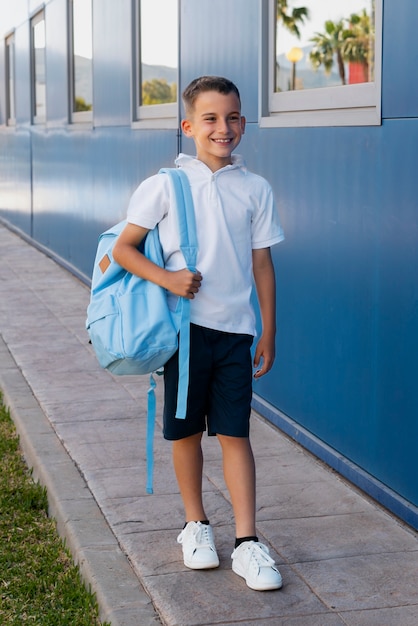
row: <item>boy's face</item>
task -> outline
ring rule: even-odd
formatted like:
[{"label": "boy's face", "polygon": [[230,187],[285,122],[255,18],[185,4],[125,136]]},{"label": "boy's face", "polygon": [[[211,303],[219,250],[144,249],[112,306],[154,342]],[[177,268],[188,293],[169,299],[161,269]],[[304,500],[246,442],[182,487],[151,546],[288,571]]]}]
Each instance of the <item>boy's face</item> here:
[{"label": "boy's face", "polygon": [[207,91],[202,93],[196,98],[193,110],[182,123],[182,130],[187,137],[193,138],[197,152],[197,158],[206,164],[212,171],[216,171],[226,165],[231,164],[231,154],[238,145],[245,130],[245,118],[241,116],[239,99],[235,93],[223,94],[216,91]]}]

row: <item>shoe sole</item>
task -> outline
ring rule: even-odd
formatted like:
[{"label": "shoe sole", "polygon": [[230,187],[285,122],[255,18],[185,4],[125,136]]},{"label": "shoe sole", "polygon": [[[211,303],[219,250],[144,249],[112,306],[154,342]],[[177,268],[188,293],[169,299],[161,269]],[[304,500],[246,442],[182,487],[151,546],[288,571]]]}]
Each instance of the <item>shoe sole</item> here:
[{"label": "shoe sole", "polygon": [[219,565],[219,560],[208,564],[199,564],[192,561],[188,561],[184,560],[184,565],[190,569],[198,570],[213,569],[217,568]]},{"label": "shoe sole", "polygon": [[273,583],[269,585],[255,586],[248,582],[244,573],[233,563],[232,565],[232,569],[236,574],[244,579],[248,587],[254,590],[259,591],[263,591],[276,590],[281,589],[283,585],[283,580],[279,583]]}]

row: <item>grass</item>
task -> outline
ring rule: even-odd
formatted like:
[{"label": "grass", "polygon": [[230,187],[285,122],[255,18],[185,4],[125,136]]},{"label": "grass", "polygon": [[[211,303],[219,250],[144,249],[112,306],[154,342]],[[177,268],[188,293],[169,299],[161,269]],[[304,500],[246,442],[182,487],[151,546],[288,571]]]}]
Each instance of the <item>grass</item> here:
[{"label": "grass", "polygon": [[46,490],[39,483],[35,483],[24,461],[19,445],[19,439],[8,411],[4,406],[0,392],[0,624],[18,626],[25,624],[40,626],[90,626],[99,625],[98,608],[94,594],[84,586],[78,567],[74,565],[71,555],[57,533],[54,520],[47,516],[48,507]]}]

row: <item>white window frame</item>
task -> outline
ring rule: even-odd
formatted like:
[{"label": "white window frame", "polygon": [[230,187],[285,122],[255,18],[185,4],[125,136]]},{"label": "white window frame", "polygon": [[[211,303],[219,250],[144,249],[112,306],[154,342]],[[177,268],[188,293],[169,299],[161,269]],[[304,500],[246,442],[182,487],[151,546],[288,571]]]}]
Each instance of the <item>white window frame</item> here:
[{"label": "white window frame", "polygon": [[[45,11],[44,8],[34,13],[30,19],[30,47],[31,69],[31,110],[32,124],[46,124],[46,86],[47,82],[46,73],[46,57],[45,60],[45,115],[36,115],[36,75],[35,62],[36,64],[35,56],[34,33],[34,28],[39,22],[43,21],[45,26],[45,35],[46,37],[46,32]],[[46,56],[46,46],[45,48],[45,58]]]},{"label": "white window frame", "polygon": [[[6,115],[5,121],[7,126],[16,126],[16,115],[15,82],[15,63],[14,40],[14,31],[5,37],[5,59],[6,63],[5,72]],[[12,69],[13,75],[10,75],[10,59],[11,49],[13,56],[13,65]],[[10,87],[12,81],[12,92]],[[13,111],[14,115],[10,115]]]},{"label": "white window frame", "polygon": [[375,0],[375,63],[374,82],[274,93],[274,64],[276,27],[275,0],[263,0],[262,5],[262,39],[265,43],[261,55],[261,78],[260,127],[306,127],[329,126],[364,126],[381,124],[381,67],[382,45],[382,20],[383,0]]},{"label": "white window frame", "polygon": [[[70,124],[74,125],[81,124],[92,124],[93,120],[94,102],[92,102],[93,110],[87,111],[74,111],[75,91],[75,86],[74,82],[75,78],[74,63],[74,17],[73,0],[69,0],[68,5],[68,46],[69,68],[68,74],[69,78],[68,100],[69,114],[68,118]],[[94,2],[92,1],[92,23],[94,18]],[[93,98],[94,96],[94,89],[93,91]]]},{"label": "white window frame", "polygon": [[[132,128],[141,129],[174,129],[178,127],[179,113],[179,93],[177,93],[177,102],[151,105],[140,105],[141,78],[141,33],[140,10],[140,0],[133,0],[132,5],[132,54],[133,60],[131,65],[132,69],[131,83],[132,95]],[[179,87],[180,71],[180,44],[179,42],[177,54],[177,84]],[[180,0],[176,0],[178,5],[178,40],[180,43]]]}]

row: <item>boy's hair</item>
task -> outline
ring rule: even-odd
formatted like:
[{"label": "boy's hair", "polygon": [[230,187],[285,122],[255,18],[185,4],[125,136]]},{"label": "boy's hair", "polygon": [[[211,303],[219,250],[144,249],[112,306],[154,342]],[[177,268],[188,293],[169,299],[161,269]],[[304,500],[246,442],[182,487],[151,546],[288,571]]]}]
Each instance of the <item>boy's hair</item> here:
[{"label": "boy's hair", "polygon": [[214,91],[226,95],[232,92],[236,94],[241,105],[241,100],[239,91],[235,84],[227,78],[216,76],[202,76],[193,80],[186,88],[183,92],[182,96],[185,109],[188,114],[192,112],[197,98],[201,93],[208,91]]}]

